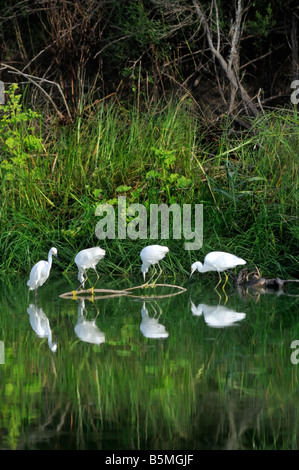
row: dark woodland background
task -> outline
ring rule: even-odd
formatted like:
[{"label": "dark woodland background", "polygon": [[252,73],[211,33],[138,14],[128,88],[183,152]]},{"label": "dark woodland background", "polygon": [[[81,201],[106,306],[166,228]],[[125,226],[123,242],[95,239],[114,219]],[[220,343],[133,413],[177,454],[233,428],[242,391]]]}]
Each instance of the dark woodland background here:
[{"label": "dark woodland background", "polygon": [[243,125],[247,125],[245,116],[255,116],[266,108],[290,106],[291,82],[299,77],[298,54],[298,29],[299,7],[296,1],[269,0],[228,2],[222,0],[207,2],[176,0],[60,0],[46,0],[24,1],[3,0],[0,7],[0,36],[1,80],[7,83],[17,82],[24,89],[29,105],[41,108],[50,115],[54,112],[61,121],[72,119],[95,101],[112,97],[121,102],[131,103],[138,106],[166,100],[175,95],[178,99],[188,93],[192,99],[193,110],[209,125],[217,123],[223,114],[232,116]]}]

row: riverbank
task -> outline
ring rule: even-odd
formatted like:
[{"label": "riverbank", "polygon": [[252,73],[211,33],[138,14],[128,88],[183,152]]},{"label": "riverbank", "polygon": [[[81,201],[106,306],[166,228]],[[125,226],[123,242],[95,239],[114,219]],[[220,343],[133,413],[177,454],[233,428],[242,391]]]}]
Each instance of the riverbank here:
[{"label": "riverbank", "polygon": [[[146,245],[153,242],[167,245],[170,250],[169,257],[162,262],[166,275],[188,275],[191,262],[202,259],[207,252],[214,250],[228,251],[245,258],[250,266],[258,266],[264,276],[298,277],[298,154],[299,118],[294,110],[269,111],[254,121],[248,131],[238,130],[229,122],[220,129],[204,128],[197,119],[187,96],[178,102],[173,101],[166,105],[158,104],[142,111],[136,107],[129,108],[114,101],[86,107],[73,124],[63,124],[49,121],[15,104],[6,110],[6,117],[1,113],[2,148],[0,156],[1,188],[1,273],[14,271],[27,272],[38,259],[45,258],[50,247],[54,245],[58,248],[61,271],[66,272],[75,268],[73,261],[75,254],[80,249],[99,244],[108,252],[99,270],[105,273],[129,275],[140,271],[139,251]],[[108,203],[117,210],[118,196],[126,197],[127,206],[139,202],[149,211],[151,204],[203,205],[203,244],[200,250],[184,250],[185,239],[173,239],[171,223],[169,240],[131,239],[98,240],[94,232],[98,221],[95,211],[99,204]]]}]

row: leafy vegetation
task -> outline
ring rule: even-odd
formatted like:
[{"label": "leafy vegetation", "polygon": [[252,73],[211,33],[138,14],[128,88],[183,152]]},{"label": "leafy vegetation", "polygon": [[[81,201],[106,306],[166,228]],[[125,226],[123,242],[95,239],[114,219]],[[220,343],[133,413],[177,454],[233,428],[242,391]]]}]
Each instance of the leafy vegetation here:
[{"label": "leafy vegetation", "polygon": [[[229,251],[246,259],[249,268],[257,266],[265,277],[298,278],[298,183],[299,119],[296,106],[290,99],[291,82],[298,78],[298,19],[296,2],[276,0],[245,2],[165,0],[60,0],[4,0],[0,7],[0,74],[6,90],[6,102],[0,105],[0,280],[3,294],[0,321],[0,340],[5,347],[5,364],[0,365],[0,392],[1,448],[64,448],[197,449],[201,448],[298,449],[298,373],[290,359],[292,342],[298,337],[297,294],[275,296],[241,292],[226,299],[230,307],[246,312],[246,319],[240,328],[210,329],[203,319],[190,314],[190,300],[221,306],[221,299],[211,287],[208,274],[198,282],[187,282],[191,263],[213,250]],[[156,314],[169,333],[166,341],[142,337],[140,303],[124,297],[86,303],[88,319],[94,318],[105,335],[104,345],[83,344],[73,331],[78,318],[78,302],[57,297],[68,282],[71,291],[77,285],[74,255],[81,249],[99,244],[106,249],[105,261],[98,265],[103,287],[122,288],[141,280],[139,251],[148,243],[168,244],[170,251],[163,261],[164,275],[188,286],[188,291],[175,298],[147,303],[151,315]],[[128,205],[141,203],[149,216],[151,204],[203,206],[203,247],[197,251],[184,251],[185,238],[175,239],[171,216],[169,238],[147,239],[113,238],[98,241],[95,231],[99,216],[96,208],[109,204],[120,216],[119,198]],[[38,304],[46,310],[58,348],[53,356],[45,339],[32,332],[26,312],[31,296],[24,282],[32,265],[46,256],[51,245],[58,247],[59,259],[52,268],[51,279],[39,293]],[[126,223],[133,221],[132,213],[126,213]]]},{"label": "leafy vegetation", "polygon": [[[175,93],[180,97],[188,92],[196,104],[196,109],[204,122],[216,122],[231,98],[227,80],[223,80],[223,71],[220,64],[212,57],[201,21],[196,12],[196,4],[205,12],[213,40],[224,60],[231,61],[230,46],[236,29],[240,36],[233,53],[237,58],[234,62],[234,68],[239,69],[238,80],[247,89],[256,107],[256,95],[260,96],[261,106],[289,103],[290,82],[296,78],[296,56],[298,48],[297,29],[297,4],[292,0],[264,0],[257,2],[243,2],[241,11],[236,10],[239,2],[230,3],[220,0],[215,3],[206,1],[166,0],[76,0],[72,2],[47,0],[24,1],[6,0],[1,3],[1,19],[0,31],[2,39],[0,45],[1,79],[8,84],[12,79],[26,84],[27,99],[30,103],[47,110],[48,114],[58,114],[60,120],[73,118],[81,113],[86,95],[91,103],[115,93],[119,100],[132,103],[136,99],[141,107],[145,102],[153,103],[162,98],[166,100]],[[239,111],[238,106],[230,111],[237,116]]]},{"label": "leafy vegetation", "polygon": [[[99,242],[95,235],[96,207],[105,202],[118,209],[118,196],[125,196],[127,205],[141,202],[149,212],[150,204],[204,204],[204,243],[200,253],[185,252],[183,240],[167,240],[171,252],[165,269],[168,274],[189,272],[190,261],[214,249],[228,250],[246,258],[249,264],[256,265],[269,275],[298,276],[298,179],[297,172],[298,138],[298,118],[296,108],[290,101],[290,81],[296,77],[296,24],[295,4],[276,0],[248,4],[220,2],[139,0],[129,1],[36,1],[34,8],[28,0],[17,2],[6,0],[1,7],[1,77],[8,93],[6,104],[0,106],[1,249],[0,270],[28,271],[33,261],[47,254],[50,245],[58,246],[63,273],[72,268],[74,254],[79,249]],[[103,268],[112,273],[132,274],[144,241],[118,240],[103,240],[110,257]]]},{"label": "leafy vegetation", "polygon": [[[127,205],[141,202],[148,210],[150,204],[204,204],[204,244],[201,253],[183,252],[183,240],[171,240],[166,241],[170,249],[170,260],[166,270],[170,275],[174,271],[183,274],[189,271],[190,259],[199,258],[212,249],[231,251],[244,257],[253,265],[257,265],[270,275],[295,276],[298,268],[296,257],[298,248],[298,177],[297,166],[298,140],[298,117],[296,111],[282,110],[266,114],[256,119],[250,132],[228,135],[229,125],[217,134],[209,135],[188,107],[188,98],[177,103],[172,100],[162,113],[159,104],[143,113],[134,107],[125,109],[114,102],[99,105],[70,126],[48,125],[34,112],[21,106],[17,90],[14,85],[10,91],[10,100],[1,110],[2,137],[4,144],[1,151],[1,222],[2,270],[28,271],[33,261],[47,253],[50,246],[56,245],[60,253],[62,271],[71,269],[75,252],[79,249],[99,242],[94,234],[97,220],[94,212],[99,204],[108,203],[117,208],[118,196],[126,196]],[[146,241],[116,240],[102,241],[110,254],[103,268],[107,272],[131,273],[138,269],[139,252]],[[33,119],[39,126],[32,127]]]}]

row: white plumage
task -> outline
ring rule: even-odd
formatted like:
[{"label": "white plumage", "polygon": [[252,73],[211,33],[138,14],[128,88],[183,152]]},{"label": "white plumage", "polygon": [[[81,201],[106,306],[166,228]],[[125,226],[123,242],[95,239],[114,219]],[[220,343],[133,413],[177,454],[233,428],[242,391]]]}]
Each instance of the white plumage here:
[{"label": "white plumage", "polygon": [[96,319],[89,321],[86,320],[86,315],[84,315],[85,305],[85,301],[81,300],[78,307],[78,319],[76,324],[74,330],[78,338],[84,342],[95,344],[99,345],[105,342],[105,334],[101,331],[99,329],[96,324]]},{"label": "white plumage", "polygon": [[204,319],[208,326],[215,328],[221,328],[230,326],[235,325],[246,317],[246,314],[242,312],[238,312],[234,310],[221,305],[212,306],[204,304],[200,304],[196,306],[191,300],[191,310],[194,316],[200,316],[204,313]]},{"label": "white plumage", "polygon": [[[141,250],[140,255],[142,262],[141,271],[143,275],[144,280],[145,282],[145,276],[150,266],[158,264],[158,265],[160,269],[160,273],[156,280],[156,282],[159,276],[160,276],[162,271],[158,261],[162,260],[169,251],[168,247],[163,246],[159,245],[150,245],[144,248]],[[155,270],[153,276],[156,272],[156,268],[154,268]],[[153,275],[152,277],[149,279],[152,279]]]},{"label": "white plumage", "polygon": [[97,281],[99,277],[96,268],[96,266],[101,259],[105,257],[106,251],[98,247],[93,247],[87,249],[81,250],[76,256],[74,260],[78,268],[78,279],[81,283],[78,289],[86,282],[87,278],[87,271],[90,267],[95,270],[97,277]]},{"label": "white plumage", "polygon": [[26,286],[29,286],[29,290],[34,290],[36,296],[38,287],[42,286],[45,283],[49,276],[52,264],[52,255],[57,256],[57,250],[54,246],[49,250],[48,257],[48,261],[42,260],[35,264],[31,270],[29,279]]},{"label": "white plumage", "polygon": [[[204,264],[198,261],[192,264],[190,278],[196,269],[199,273],[204,273],[210,271],[217,271],[219,275],[219,281],[216,287],[218,286],[221,281],[221,277],[220,273],[229,269],[232,269],[239,265],[243,265],[246,264],[246,261],[232,254],[226,252],[216,251],[208,253],[204,259]],[[227,282],[227,276],[225,273],[226,277]]]},{"label": "white plumage", "polygon": [[47,338],[49,347],[53,353],[57,350],[57,343],[53,343],[52,338],[52,332],[50,327],[49,320],[42,309],[37,307],[37,305],[30,304],[27,310],[28,315],[29,313],[30,319],[30,323],[33,330],[34,330],[38,337],[43,338]]},{"label": "white plumage", "polygon": [[159,317],[155,319],[155,316],[151,318],[149,315],[148,310],[146,307],[145,302],[143,302],[143,306],[141,310],[142,321],[140,325],[140,330],[145,337],[150,338],[157,339],[162,338],[166,338],[170,335],[169,334],[166,330],[165,326],[160,323],[159,322]]}]

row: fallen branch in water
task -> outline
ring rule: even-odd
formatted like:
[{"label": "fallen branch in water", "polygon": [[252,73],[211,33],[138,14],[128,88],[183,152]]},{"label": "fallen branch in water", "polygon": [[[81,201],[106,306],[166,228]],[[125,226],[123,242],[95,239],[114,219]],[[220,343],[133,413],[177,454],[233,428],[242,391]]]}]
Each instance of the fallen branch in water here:
[{"label": "fallen branch in water", "polygon": [[[161,298],[170,297],[182,293],[186,291],[186,289],[180,286],[167,284],[145,284],[136,286],[122,290],[102,289],[90,289],[74,291],[63,293],[59,297],[67,299],[89,299],[93,300],[123,296],[138,298],[142,299],[149,298]],[[167,287],[176,289],[179,291],[172,293],[168,294],[154,295],[134,295],[130,292],[137,289],[151,289],[158,287]],[[107,294],[100,296],[96,294],[101,293]],[[87,294],[91,297],[86,297]]]},{"label": "fallen branch in water", "polygon": [[[92,299],[109,298],[118,296],[129,295],[123,290],[101,289],[85,289],[87,290],[82,289],[84,290],[73,291],[62,294],[58,297],[69,299],[71,299],[86,298],[86,294],[91,296]],[[98,293],[104,293],[109,295],[99,296],[93,294],[97,294]]]},{"label": "fallen branch in water", "polygon": [[[143,299],[154,298],[159,299],[167,297],[171,297],[182,293],[186,291],[187,290],[183,287],[175,285],[165,284],[151,284],[145,285],[147,284],[143,285],[137,286],[134,287],[125,289],[125,291],[127,291],[129,296],[131,297]],[[138,289],[144,289],[155,288],[157,287],[168,287],[172,288],[177,289],[177,292],[172,293],[168,294],[154,295],[134,295],[130,293],[130,291]]]}]

